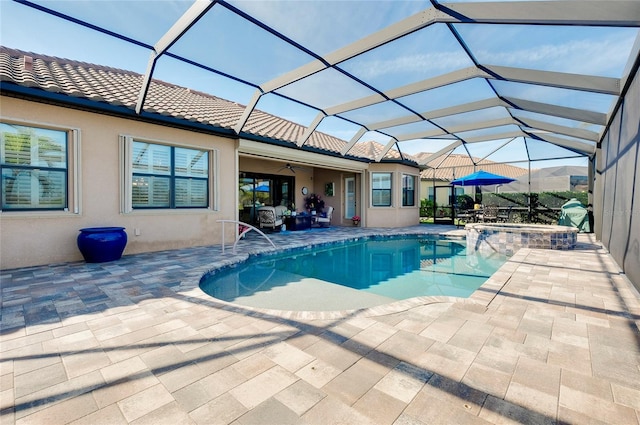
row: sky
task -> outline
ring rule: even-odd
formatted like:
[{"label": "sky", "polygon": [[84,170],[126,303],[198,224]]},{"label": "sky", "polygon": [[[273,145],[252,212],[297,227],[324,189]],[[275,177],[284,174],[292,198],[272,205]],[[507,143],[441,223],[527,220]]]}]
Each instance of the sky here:
[{"label": "sky", "polygon": [[[251,83],[247,85],[165,56],[158,61],[153,77],[244,104],[248,103],[258,86],[314,60],[312,55],[288,44],[220,5],[216,5],[171,48],[170,52]],[[638,28],[554,27],[552,31],[543,26],[465,24],[451,26],[465,41],[479,63],[619,78],[623,75],[629,53],[638,34]],[[336,70],[326,70],[277,90],[281,94],[321,108],[331,107],[375,94],[367,84],[383,91],[472,66],[473,62],[446,25],[438,24],[408,35],[394,43],[388,44],[341,63],[340,67],[366,84],[358,84]],[[230,5],[255,17],[290,39],[320,55],[325,55],[431,6],[431,2],[424,0],[400,1],[229,1]],[[150,49],[108,36],[10,0],[0,0],[0,43],[8,47],[145,73]],[[106,0],[39,1],[35,3],[124,35],[149,46],[153,45],[191,5],[192,1],[148,0],[120,1]],[[496,88],[510,96],[608,113],[613,102],[611,96],[509,82],[496,82]],[[415,112],[423,112],[493,96],[492,88],[483,80],[477,79],[401,98]],[[304,125],[310,124],[319,111],[267,93],[260,100],[257,108]],[[407,115],[407,110],[390,101],[359,110],[343,113],[344,117],[366,125]],[[318,129],[347,141],[356,133],[360,126],[329,116]],[[425,122],[386,131],[395,137],[432,129],[439,125],[455,125],[457,117],[447,117],[430,124]],[[401,141],[402,152],[409,153],[436,151],[451,141]],[[361,140],[374,140],[386,144],[390,136],[369,131]],[[475,112],[474,119],[491,119],[505,113],[490,110]],[[504,151],[503,158],[519,157]],[[470,145],[468,150],[482,150]],[[495,154],[495,160],[506,160]]]}]

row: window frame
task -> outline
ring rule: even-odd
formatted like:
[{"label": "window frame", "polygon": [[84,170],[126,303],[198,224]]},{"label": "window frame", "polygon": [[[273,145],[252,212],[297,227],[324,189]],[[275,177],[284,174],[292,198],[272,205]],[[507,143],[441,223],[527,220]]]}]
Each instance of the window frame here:
[{"label": "window frame", "polygon": [[[66,167],[45,167],[37,166],[17,167],[28,169],[64,170],[65,174],[64,193],[65,201],[63,207],[41,208],[15,208],[5,209],[0,203],[0,213],[4,216],[18,215],[23,216],[45,215],[47,216],[56,215],[81,214],[81,200],[80,183],[81,179],[80,156],[81,133],[79,129],[71,126],[24,120],[6,117],[1,117],[0,122],[6,124],[45,130],[58,131],[66,134]],[[2,165],[2,168],[13,168],[12,166]],[[0,145],[0,149],[4,149],[4,146]]]},{"label": "window frame", "polygon": [[[370,191],[371,189],[371,207],[382,208],[386,208],[393,207],[394,204],[393,199],[393,181],[394,173],[387,171],[376,171],[371,173],[371,179],[370,177],[371,186]],[[378,189],[374,188],[375,176],[378,175],[388,175],[389,188],[382,188]],[[388,192],[389,204],[379,204],[375,202],[376,197],[374,194],[375,192]]]},{"label": "window frame", "polygon": [[[120,184],[121,190],[121,213],[125,214],[156,211],[173,212],[180,212],[210,210],[216,210],[218,204],[216,195],[218,191],[214,189],[214,183],[218,181],[216,173],[220,170],[217,163],[218,159],[217,150],[201,146],[127,135],[120,135],[120,156],[121,180]],[[170,173],[161,177],[170,177],[169,206],[133,207],[133,183],[135,175],[155,176],[157,174],[135,172],[133,165],[133,151],[135,142],[170,147]],[[192,177],[197,180],[206,180],[206,206],[176,206],[175,197],[176,182],[190,177],[177,176],[175,164],[175,155],[176,149],[185,149],[202,151],[207,153],[207,177]]]},{"label": "window frame", "polygon": [[[417,203],[416,196],[416,192],[417,176],[410,174],[402,173],[401,178],[402,195],[401,206],[404,207],[416,207]],[[405,202],[410,198],[406,197],[408,190],[405,185],[405,182],[410,180],[413,186],[411,190],[412,194],[411,199],[411,205]]]}]

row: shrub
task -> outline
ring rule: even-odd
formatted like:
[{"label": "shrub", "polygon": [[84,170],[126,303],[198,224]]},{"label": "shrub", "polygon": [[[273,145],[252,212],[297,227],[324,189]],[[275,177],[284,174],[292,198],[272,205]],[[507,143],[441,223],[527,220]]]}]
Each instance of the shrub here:
[{"label": "shrub", "polygon": [[474,199],[470,196],[465,194],[461,194],[456,197],[456,201],[457,207],[460,210],[469,210],[474,208]]},{"label": "shrub", "polygon": [[433,200],[423,199],[421,200],[420,211],[420,216],[423,217],[433,217],[433,212],[435,204]]}]

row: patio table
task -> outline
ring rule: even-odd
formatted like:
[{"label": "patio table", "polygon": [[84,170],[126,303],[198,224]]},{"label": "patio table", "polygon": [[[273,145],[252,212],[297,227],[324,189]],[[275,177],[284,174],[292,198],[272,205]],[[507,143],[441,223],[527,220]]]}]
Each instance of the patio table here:
[{"label": "patio table", "polygon": [[295,231],[305,230],[311,227],[312,215],[296,215],[294,216],[290,216],[285,219],[286,226],[288,230]]}]

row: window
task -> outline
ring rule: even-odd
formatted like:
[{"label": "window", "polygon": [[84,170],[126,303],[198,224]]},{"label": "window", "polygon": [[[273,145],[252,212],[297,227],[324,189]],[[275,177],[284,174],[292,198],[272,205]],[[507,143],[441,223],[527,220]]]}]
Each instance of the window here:
[{"label": "window", "polygon": [[69,201],[69,161],[68,157],[69,147],[69,131],[40,128],[1,122],[0,127],[0,157],[2,201],[2,211],[53,210],[67,210]]},{"label": "window", "polygon": [[209,151],[150,143],[134,140],[131,144],[131,173],[130,196],[132,209],[165,208],[205,208],[209,206]]},{"label": "window", "polygon": [[391,206],[391,189],[392,173],[372,173],[372,206]]},{"label": "window", "polygon": [[402,175],[402,206],[415,206],[415,180],[416,180],[415,176],[407,175]]}]

